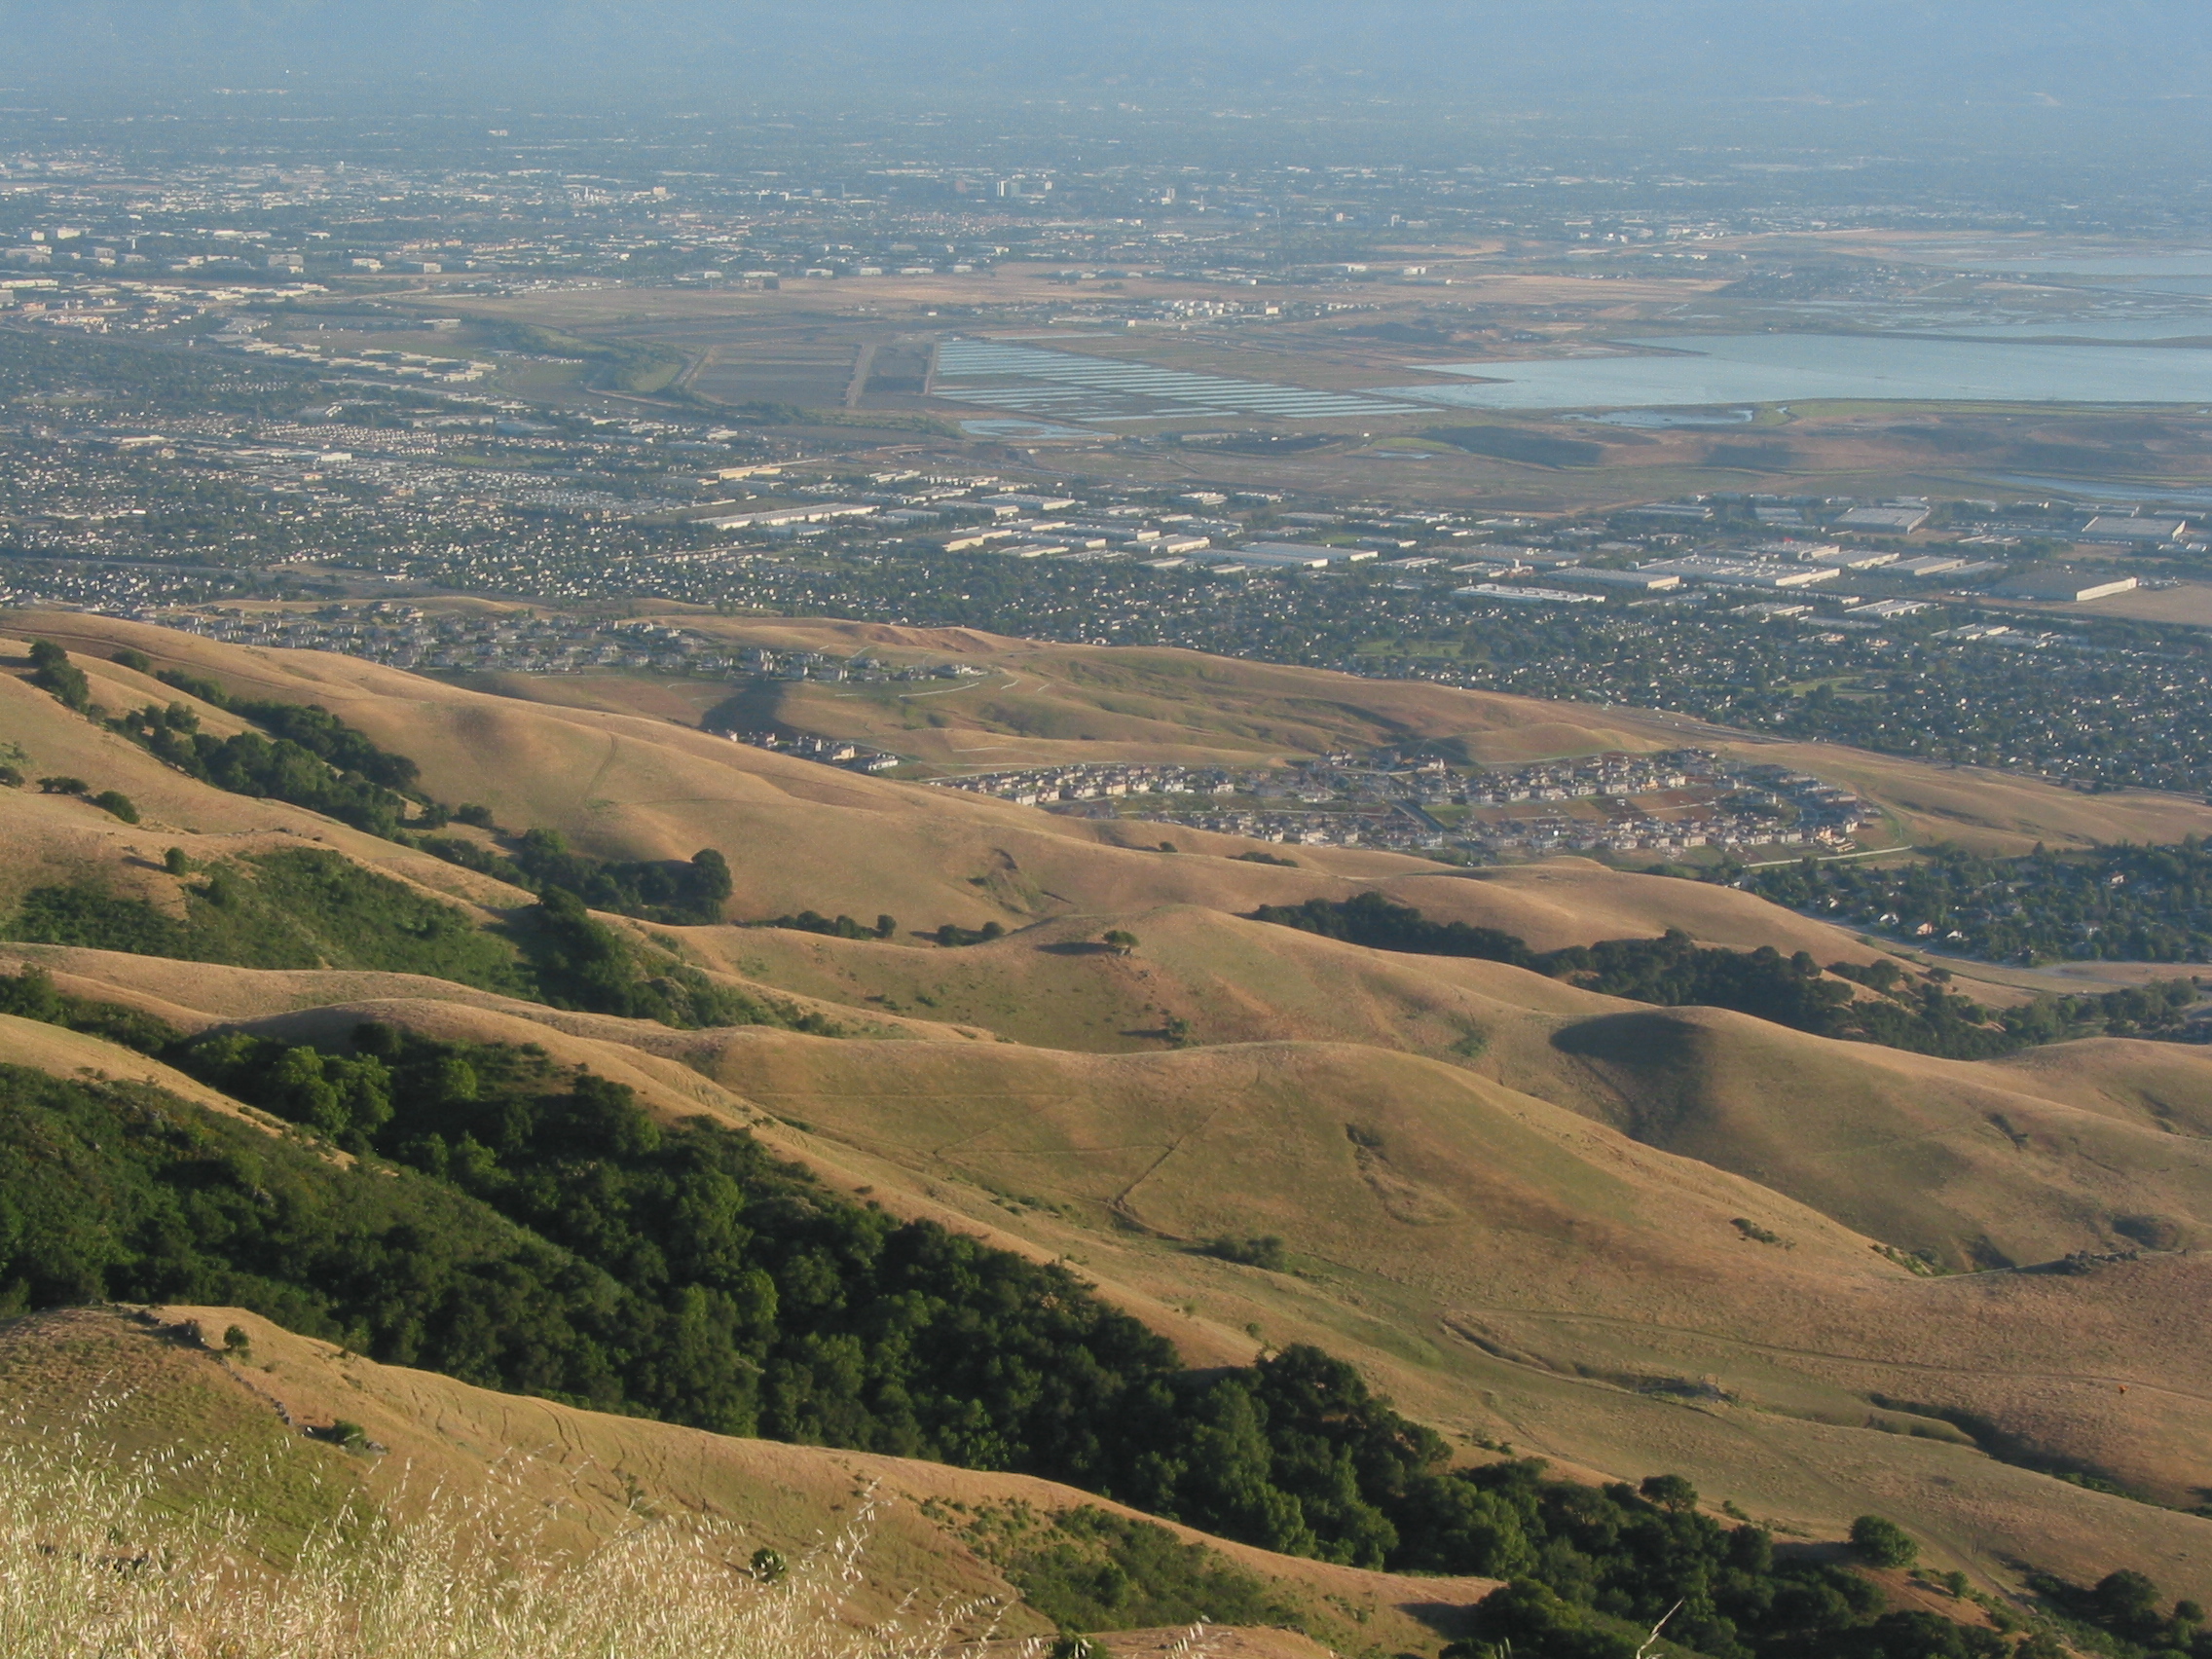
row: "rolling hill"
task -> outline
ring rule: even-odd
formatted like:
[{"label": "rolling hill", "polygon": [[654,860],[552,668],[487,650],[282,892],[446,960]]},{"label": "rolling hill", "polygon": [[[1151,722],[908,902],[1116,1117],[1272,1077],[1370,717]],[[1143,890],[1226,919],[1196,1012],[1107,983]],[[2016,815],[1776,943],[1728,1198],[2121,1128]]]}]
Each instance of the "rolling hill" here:
[{"label": "rolling hill", "polygon": [[[965,690],[808,682],[778,682],[755,693],[748,707],[756,723],[861,741],[943,765],[980,767],[1133,758],[1247,765],[1338,748],[1437,743],[1472,762],[1506,763],[1608,751],[1641,752],[1697,746],[1741,758],[1790,766],[1855,789],[1889,811],[1912,840],[1952,839],[1995,853],[2120,839],[2169,840],[2212,827],[2212,807],[2182,796],[2136,791],[2090,796],[1991,769],[1936,765],[1827,744],[1779,742],[1677,715],[1594,704],[1567,703],[1222,658],[1172,648],[1085,646],[1016,640],[967,629],[917,629],[822,619],[730,619],[684,611],[659,620],[737,644],[898,663],[957,661],[992,672]],[[669,682],[586,679],[582,695],[603,708],[630,708],[695,721],[710,699],[674,695]],[[506,677],[495,682],[501,693],[536,699],[579,694],[564,677]]]},{"label": "rolling hill", "polygon": [[[793,682],[757,694],[756,722],[881,745],[890,751],[963,768],[1126,759],[1250,765],[1340,748],[1430,741],[1484,763],[1695,746],[1800,768],[1862,791],[1915,839],[1951,838],[1992,853],[2117,840],[2169,840],[2212,830],[2212,806],[2181,796],[2135,791],[2087,795],[2006,773],[1928,764],[1831,745],[1777,743],[1670,714],[1565,703],[1214,657],[1181,649],[1051,645],[962,629],[918,629],[820,619],[729,619],[687,610],[659,619],[736,644],[900,663],[958,661],[989,672],[972,683],[916,691],[894,684]],[[384,699],[421,699],[452,688],[350,659],[311,652],[243,650],[114,618],[18,611],[6,626],[101,656],[129,645],[163,666],[216,671],[265,696],[332,701],[349,684]],[[657,726],[693,725],[728,692],[707,682],[611,678],[502,676],[485,681],[504,700],[522,699],[571,717],[633,714]],[[601,784],[623,773],[620,761],[585,739],[585,781],[610,760]],[[586,793],[604,809],[629,802],[621,790]],[[475,728],[488,742],[527,729],[497,723]],[[581,804],[550,793],[533,802],[540,811]],[[568,749],[541,735],[541,759]]]},{"label": "rolling hill", "polygon": [[[936,1219],[1037,1261],[1065,1261],[1199,1367],[1242,1366],[1263,1348],[1317,1343],[1479,1462],[1506,1445],[1595,1479],[1678,1471],[1788,1537],[1830,1538],[1869,1508],[1902,1521],[1939,1561],[2009,1593],[2024,1563],[2086,1582],[2126,1564],[2186,1594],[2212,1592],[2212,1522],[2188,1512],[2212,1483],[2212,1382],[2197,1335],[2212,1233],[2212,1059],[2175,1045],[2096,1038],[1967,1062],[1812,1036],[1734,1012],[1628,1003],[1498,962],[1384,952],[1248,919],[1257,907],[1381,891],[1436,918],[1506,930],[1539,949],[1682,929],[1706,943],[1865,964],[1881,950],[1741,892],[1567,861],[1467,873],[1385,853],[1302,849],[1296,867],[1240,862],[1251,842],[1178,830],[1172,855],[1117,827],[840,772],[720,740],[659,716],[498,697],[339,657],[240,648],[100,617],[14,617],[18,633],[145,653],[255,697],[315,702],[420,765],[426,793],[609,859],[728,858],[738,920],[808,909],[899,919],[889,939],[597,918],[655,972],[692,972],[762,1012],[755,1023],[693,1028],[546,1002],[529,979],[533,893],[300,808],[200,784],[0,668],[0,713],[32,776],[64,771],[132,797],[137,825],[72,795],[0,789],[0,917],[37,889],[87,886],[184,920],[201,913],[207,870],[232,867],[250,900],[272,856],[308,851],[393,882],[378,905],[441,905],[483,973],[467,983],[339,913],[298,963],[203,962],[83,944],[0,944],[0,973],[39,965],[65,994],[134,1008],[185,1032],[233,1030],[348,1053],[364,1019],[449,1041],[523,1045],[628,1087],[657,1120],[726,1123],[897,1215]],[[671,1484],[671,1500],[822,1521],[860,1470],[917,1502],[1062,1501],[970,1474],[754,1443],[700,1454],[696,1432],[600,1418],[331,1354],[256,1325],[310,1419],[357,1387],[379,1442],[462,1447],[571,1442]],[[1457,718],[1467,743],[1551,745],[1563,715],[1493,698],[1479,719],[1408,686],[1404,708],[1321,707],[1312,682],[1079,652],[1037,665],[1040,728],[1116,700],[1127,735],[1051,740],[1244,754]],[[257,1124],[253,1110],[97,1036],[0,1015],[0,1061],[56,1076],[136,1077]],[[2194,821],[2175,802],[2076,797],[2024,785],[1989,809],[2012,835],[2080,805],[2117,832]],[[956,1592],[995,1582],[933,1519],[897,1535],[898,1567]],[[13,1326],[6,1352],[141,1341],[134,1325]],[[107,709],[181,694],[130,670],[79,657]],[[1433,1641],[1374,1583],[1359,1592],[1402,1644]],[[1235,1557],[1302,1596],[1352,1595],[1289,1566]],[[1004,935],[953,950],[923,937],[945,921]],[[1000,651],[1005,642],[892,640],[898,649]],[[238,1368],[173,1346],[200,1382]]]},{"label": "rolling hill", "polygon": [[[1044,1259],[1065,1259],[1201,1364],[1243,1363],[1258,1342],[1314,1341],[1354,1357],[1407,1408],[1459,1436],[1540,1451],[1569,1467],[1629,1472],[1677,1463],[1786,1530],[1831,1534],[1873,1483],[1887,1509],[1972,1567],[2018,1558],[2079,1575],[2120,1550],[2187,1584],[2190,1520],[2022,1467],[2082,1468],[2184,1501],[2210,1460],[2194,1325],[2202,1255],[2153,1253],[2067,1271],[1918,1277],[1815,1209],[1695,1161],[1641,1146],[1573,1112],[1436,1062],[1346,1045],[1229,1045],[1161,1055],[1084,1056],[1007,1045],[876,1043],[768,1032],[640,1033],[640,1049],[445,999],[329,1005],[245,1023],[246,1030],[336,1043],[370,1016],[471,1041],[530,1041],[633,1088],[658,1112],[741,1122],[833,1183]],[[131,1076],[129,1055],[97,1062],[91,1039],[20,1048],[9,1020],[6,1058]],[[1259,1230],[1285,1240],[1283,1271],[1239,1267],[1207,1254],[1208,1238]]]}]

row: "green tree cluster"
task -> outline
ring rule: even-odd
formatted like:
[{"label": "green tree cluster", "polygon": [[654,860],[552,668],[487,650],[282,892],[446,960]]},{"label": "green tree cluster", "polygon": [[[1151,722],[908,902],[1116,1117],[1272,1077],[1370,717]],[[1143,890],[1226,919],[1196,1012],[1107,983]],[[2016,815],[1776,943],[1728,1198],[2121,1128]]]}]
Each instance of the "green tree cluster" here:
[{"label": "green tree cluster", "polygon": [[89,1033],[141,1051],[154,1053],[174,1040],[175,1032],[159,1018],[120,1005],[74,997],[59,991],[45,969],[32,965],[14,976],[0,976],[0,1013]]},{"label": "green tree cluster", "polygon": [[1669,1647],[1722,1659],[2003,1659],[2015,1653],[2013,1641],[1992,1629],[1965,1626],[1930,1613],[1885,1611],[1882,1592],[1858,1572],[1831,1562],[1779,1558],[1767,1531],[1751,1525],[1726,1526],[1699,1512],[1696,1491],[1677,1475],[1594,1489],[1544,1480],[1541,1462],[1523,1460],[1468,1473],[1466,1482],[1493,1498],[1507,1527],[1511,1552],[1493,1555],[1511,1582],[1479,1604],[1473,1637],[1446,1648],[1447,1659],[1492,1659],[1508,1651],[1517,1659],[1634,1659],[1659,1627]]},{"label": "green tree cluster", "polygon": [[414,760],[382,750],[320,706],[265,701],[232,701],[220,685],[176,671],[165,671],[158,677],[194,696],[255,722],[272,736],[248,731],[222,738],[201,730],[199,714],[183,701],[133,709],[110,723],[114,729],[187,775],[230,793],[279,800],[314,811],[387,839],[398,834],[411,807],[408,794],[418,774]]},{"label": "green tree cluster", "polygon": [[872,928],[865,926],[853,917],[841,913],[832,918],[808,908],[799,912],[747,925],[784,929],[850,940],[891,940],[899,929],[896,918],[888,914],[879,914]]},{"label": "green tree cluster", "polygon": [[1923,939],[1942,949],[1994,961],[2117,960],[2212,963],[2212,844],[2191,835],[2172,845],[2113,844],[2060,854],[2043,848],[2012,858],[1988,857],[1955,845],[1936,846],[1921,861],[1890,866],[1814,861],[1746,873],[1741,885],[1790,908],[1908,939]]},{"label": "green tree cluster", "polygon": [[1434,923],[1413,906],[1398,903],[1371,891],[1340,903],[1317,899],[1296,905],[1266,905],[1255,912],[1255,919],[1380,949],[1497,961],[1533,970],[1538,968],[1537,957],[1521,938],[1498,930],[1459,922]]},{"label": "green tree cluster", "polygon": [[[1663,1006],[1721,1007],[1811,1033],[1957,1058],[1986,1058],[2036,1044],[2087,1034],[2158,1035],[2182,1031],[2181,1011],[2196,1000],[2194,988],[2182,982],[2075,998],[2049,997],[1998,1014],[1946,988],[1943,976],[1930,975],[1916,982],[1885,963],[1870,969],[1837,961],[1825,972],[1807,951],[1786,957],[1769,945],[1747,951],[1701,945],[1675,928],[1658,939],[1612,940],[1537,953],[1516,936],[1458,922],[1433,923],[1417,909],[1369,891],[1342,903],[1315,899],[1297,905],[1263,906],[1255,918],[1382,949],[1499,961],[1562,978],[1592,991]],[[1847,979],[1878,992],[1873,998],[1856,996]]]},{"label": "green tree cluster", "polygon": [[2207,1624],[2205,1607],[2192,1600],[2181,1600],[2167,1606],[2157,1582],[2138,1570],[2121,1569],[2109,1573],[2092,1586],[2078,1586],[2049,1573],[2030,1573],[2028,1585],[2073,1631],[2090,1635],[2090,1642],[2120,1659],[2212,1659],[2212,1625]]},{"label": "green tree cluster", "polygon": [[[534,829],[521,835],[511,854],[461,837],[423,836],[413,842],[420,850],[533,893],[566,892],[590,907],[671,926],[703,925],[720,921],[734,883],[725,856],[714,849],[702,849],[689,861],[607,861],[572,852],[556,830]],[[479,823],[490,819],[484,809],[461,807],[452,815],[461,822]]]},{"label": "green tree cluster", "polygon": [[551,1006],[650,1020],[682,1028],[774,1023],[828,1036],[837,1028],[818,1014],[801,1014],[794,1009],[774,1010],[730,987],[716,983],[702,970],[649,949],[627,935],[594,918],[579,899],[564,888],[553,887],[517,922],[516,933],[535,972],[540,998]]},{"label": "green tree cluster", "polygon": [[1289,1261],[1285,1241],[1278,1235],[1225,1235],[1214,1237],[1203,1246],[1204,1253],[1229,1262],[1279,1272],[1288,1271]]},{"label": "green tree cluster", "polygon": [[1911,1567],[1917,1559],[1918,1545],[1902,1528],[1881,1516],[1869,1514],[1858,1517],[1851,1526],[1849,1539],[1854,1551],[1871,1566],[1882,1568],[1902,1568]]},{"label": "green tree cluster", "polygon": [[702,849],[689,861],[607,861],[572,853],[557,831],[535,828],[521,836],[508,861],[526,880],[516,883],[538,893],[557,889],[568,892],[591,907],[671,925],[693,925],[719,922],[734,885],[725,856],[714,849]]},{"label": "green tree cluster", "polygon": [[85,673],[71,662],[65,649],[50,641],[36,640],[30,645],[31,682],[48,691],[67,707],[81,714],[88,714],[92,708],[89,681]]},{"label": "green tree cluster", "polygon": [[0,929],[0,938],[260,968],[349,968],[423,974],[509,994],[532,995],[535,982],[515,944],[478,927],[465,912],[324,849],[300,848],[256,855],[215,866],[185,892],[185,913],[181,919],[140,899],[121,897],[89,883],[33,888]]},{"label": "green tree cluster", "polygon": [[438,1369],[472,1382],[741,1433],[1091,1478],[1129,1448],[1116,1433],[1124,1398],[1180,1375],[1169,1345],[1090,1295],[1070,1275],[922,1223],[903,1223],[830,1194],[742,1133],[706,1123],[657,1124],[620,1086],[525,1050],[439,1044],[372,1026],[350,1056],[229,1033],[175,1046],[176,1064],[359,1151],[351,1167],[146,1090],[83,1084],[0,1067],[0,1283],[14,1308],[95,1299],[232,1301],[389,1361]]}]

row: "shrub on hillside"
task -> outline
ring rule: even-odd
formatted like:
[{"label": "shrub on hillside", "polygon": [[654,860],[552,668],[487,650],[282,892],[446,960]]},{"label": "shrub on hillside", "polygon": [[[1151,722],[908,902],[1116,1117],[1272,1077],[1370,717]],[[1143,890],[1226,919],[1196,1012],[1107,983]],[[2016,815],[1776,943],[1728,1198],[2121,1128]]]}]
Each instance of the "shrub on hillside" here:
[{"label": "shrub on hillside", "polygon": [[1203,1248],[1204,1253],[1228,1262],[1280,1272],[1288,1270],[1288,1255],[1285,1241],[1277,1235],[1251,1236],[1221,1235],[1209,1240]]},{"label": "shrub on hillside", "polygon": [[90,685],[85,673],[71,662],[65,649],[50,641],[38,640],[30,645],[31,682],[48,691],[67,707],[79,713],[89,713],[91,709]]},{"label": "shrub on hillside", "polygon": [[1858,1517],[1851,1525],[1850,1541],[1855,1552],[1871,1566],[1887,1568],[1909,1567],[1918,1558],[1918,1545],[1903,1530],[1885,1518],[1870,1514]]}]

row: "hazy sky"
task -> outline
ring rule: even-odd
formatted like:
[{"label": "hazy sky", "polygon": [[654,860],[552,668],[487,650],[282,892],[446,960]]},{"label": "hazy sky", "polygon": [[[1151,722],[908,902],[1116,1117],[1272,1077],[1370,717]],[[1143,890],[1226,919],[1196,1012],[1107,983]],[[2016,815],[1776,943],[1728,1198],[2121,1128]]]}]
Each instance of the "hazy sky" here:
[{"label": "hazy sky", "polygon": [[1456,99],[1509,113],[1641,112],[1677,121],[1706,110],[1732,120],[1766,107],[1930,116],[1952,125],[2046,110],[2050,129],[2198,128],[2212,99],[2212,7],[2199,0],[0,0],[0,80],[12,104],[49,108],[280,89],[301,99],[378,97],[403,105],[550,101],[640,105],[744,99],[780,105],[955,102],[1046,95]]}]

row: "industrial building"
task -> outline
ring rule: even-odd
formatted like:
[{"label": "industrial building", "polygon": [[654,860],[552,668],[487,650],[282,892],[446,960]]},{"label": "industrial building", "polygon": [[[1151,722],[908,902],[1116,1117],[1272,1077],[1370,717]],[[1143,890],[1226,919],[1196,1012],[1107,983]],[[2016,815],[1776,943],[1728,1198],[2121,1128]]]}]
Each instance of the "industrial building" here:
[{"label": "industrial building", "polygon": [[2066,603],[2083,603],[2134,590],[2139,584],[2136,576],[2058,569],[2028,573],[2003,584],[1998,592],[2005,596]]},{"label": "industrial building", "polygon": [[828,502],[816,504],[795,505],[718,516],[695,521],[714,529],[729,531],[771,528],[826,522],[836,519],[868,516],[878,511],[874,503]]},{"label": "industrial building", "polygon": [[1515,587],[1494,583],[1482,583],[1453,590],[1453,597],[1463,600],[1524,604],[1590,604],[1603,603],[1601,595],[1537,587]]},{"label": "industrial building", "polygon": [[1340,547],[1312,544],[1260,542],[1237,548],[1238,556],[1255,563],[1301,563],[1309,565],[1316,560],[1321,565],[1366,562],[1379,557],[1374,549]]},{"label": "industrial building", "polygon": [[1835,567],[1820,565],[1787,565],[1765,561],[1755,562],[1702,555],[1691,555],[1639,567],[1641,572],[1653,574],[1670,573],[1685,580],[1719,586],[1740,586],[1781,590],[1799,588],[1833,579],[1839,574]]},{"label": "industrial building", "polygon": [[2075,537],[2080,542],[2126,545],[2153,545],[2177,539],[2187,527],[2186,520],[2176,517],[2145,517],[2110,514],[2100,514],[2091,518],[2088,523]]},{"label": "industrial building", "polygon": [[1931,508],[1925,504],[1895,503],[1876,506],[1854,507],[1836,521],[1835,529],[1904,536],[1919,529],[1931,515]]},{"label": "industrial building", "polygon": [[1682,581],[1679,573],[1649,569],[1628,570],[1566,567],[1550,572],[1554,579],[1582,584],[1614,587],[1648,593],[1671,591],[1680,588]]}]

